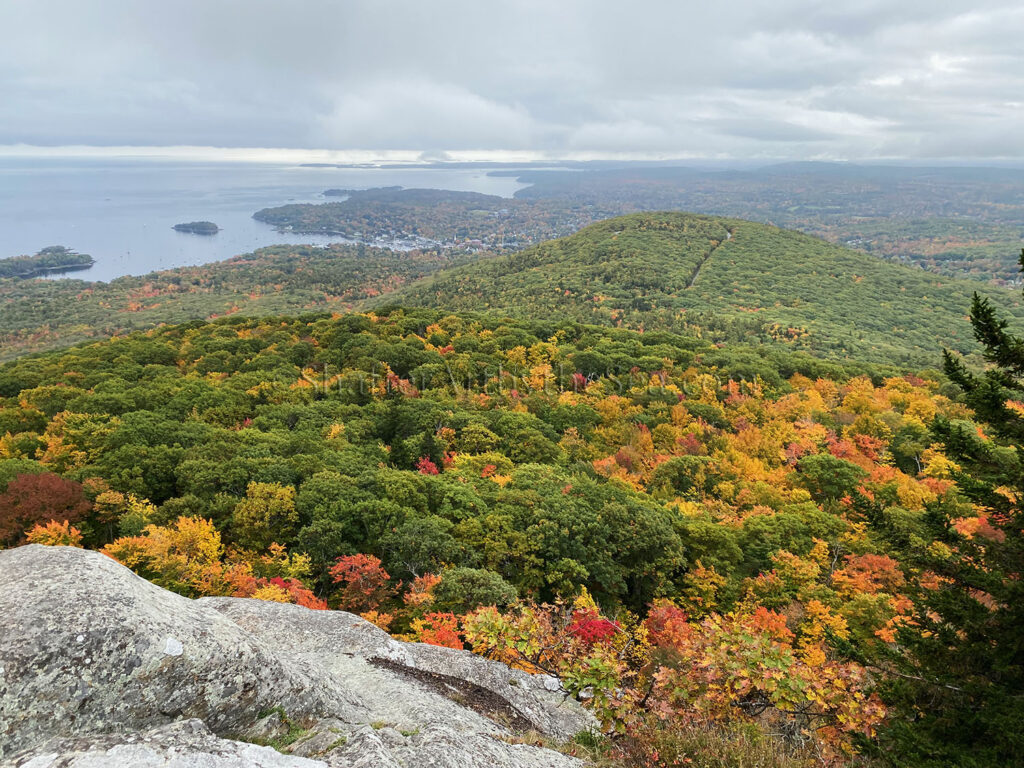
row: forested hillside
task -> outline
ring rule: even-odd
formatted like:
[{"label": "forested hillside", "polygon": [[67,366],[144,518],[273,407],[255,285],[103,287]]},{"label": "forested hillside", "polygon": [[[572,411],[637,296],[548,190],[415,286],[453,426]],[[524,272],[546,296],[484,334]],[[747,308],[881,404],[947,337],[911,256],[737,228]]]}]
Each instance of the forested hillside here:
[{"label": "forested hillside", "polygon": [[554,314],[582,322],[701,335],[708,341],[769,343],[827,358],[853,359],[913,367],[934,367],[942,345],[968,352],[972,339],[965,309],[974,290],[996,297],[1013,318],[1024,318],[1021,297],[1006,290],[885,262],[799,233],[744,221],[674,213],[640,214],[600,222],[572,236],[501,256],[465,256],[441,249],[398,252],[361,246],[275,246],[223,262],[98,283],[76,281],[0,280],[0,359],[158,325],[238,314],[247,315],[324,310],[339,311],[392,303],[494,312],[524,318]]},{"label": "forested hillside", "polygon": [[280,246],[265,248],[218,263],[176,269],[102,282],[0,279],[0,360],[10,359],[18,355],[172,323],[208,319],[235,314],[251,316],[285,312],[350,309],[366,298],[381,294],[451,263],[447,256],[432,251],[405,253],[353,245],[337,245],[326,248],[307,246]]},{"label": "forested hillside", "polygon": [[328,190],[348,196],[343,202],[290,204],[262,210],[255,217],[288,231],[338,234],[368,241],[422,237],[449,248],[513,249],[568,234],[593,222],[635,212],[671,210],[746,219],[802,231],[883,259],[919,265],[933,272],[1006,285],[1020,282],[1014,255],[1024,240],[1024,174],[1020,170],[992,168],[918,168],[830,163],[788,163],[751,170],[709,170],[692,167],[627,164],[610,168],[583,164],[567,169],[548,168],[496,170],[490,173],[530,183],[509,199],[488,195],[421,189]]},{"label": "forested hillside", "polygon": [[[887,687],[898,635],[915,617],[914,589],[928,575],[903,562],[902,541],[916,551],[928,545],[938,515],[966,540],[989,535],[989,522],[959,493],[953,465],[929,431],[935,419],[966,424],[971,415],[934,379],[847,367],[776,349],[731,345],[721,349],[693,337],[587,326],[564,321],[506,321],[422,309],[381,314],[224,320],[175,326],[8,363],[0,371],[0,540],[9,547],[25,540],[97,547],[164,587],[189,595],[234,595],[356,611],[405,638],[470,649],[531,671],[552,671],[567,691],[589,703],[614,741],[589,744],[623,765],[654,764],[665,755],[741,751],[745,759],[786,766],[848,763],[859,752],[889,749]],[[699,220],[697,241],[724,224]]]},{"label": "forested hillside", "polygon": [[634,214],[598,223],[572,236],[443,272],[380,301],[443,307],[459,310],[495,311],[518,317],[561,315],[581,321],[635,328],[696,332],[717,341],[769,341],[827,356],[915,366],[934,365],[942,345],[967,352],[973,340],[965,309],[974,290],[994,295],[1013,317],[1024,318],[1024,305],[1016,294],[984,284],[938,276],[921,270],[893,264],[798,233],[752,222],[679,213]]},{"label": "forested hillside", "polygon": [[544,201],[577,209],[618,212],[677,210],[747,219],[799,230],[884,258],[917,264],[940,273],[1000,283],[1015,283],[1020,280],[1015,256],[1024,238],[1024,173],[1018,169],[996,168],[867,166],[850,163],[794,162],[743,171],[712,171],[686,167],[625,167],[613,169],[498,171],[496,175],[512,175],[532,185],[515,193],[521,203]]}]

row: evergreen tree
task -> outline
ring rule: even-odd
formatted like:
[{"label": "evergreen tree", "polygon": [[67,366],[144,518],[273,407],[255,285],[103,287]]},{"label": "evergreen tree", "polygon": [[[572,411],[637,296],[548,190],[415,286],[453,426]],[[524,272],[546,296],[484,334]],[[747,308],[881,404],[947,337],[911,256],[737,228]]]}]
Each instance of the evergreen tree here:
[{"label": "evergreen tree", "polygon": [[899,635],[909,661],[889,694],[899,708],[889,734],[894,740],[898,765],[947,766],[1004,766],[1024,764],[1024,513],[1024,457],[1021,452],[1024,435],[1024,394],[1024,340],[1012,334],[989,301],[974,294],[971,312],[972,327],[990,367],[980,374],[970,371],[959,358],[945,351],[944,372],[962,389],[965,402],[972,408],[981,427],[965,421],[937,420],[933,428],[951,458],[961,466],[956,479],[964,495],[985,514],[990,525],[970,536],[957,530],[954,520],[965,513],[961,504],[937,503],[928,512],[927,523],[934,540],[927,548],[909,548],[903,561],[939,578],[929,579],[916,591],[914,620]]}]

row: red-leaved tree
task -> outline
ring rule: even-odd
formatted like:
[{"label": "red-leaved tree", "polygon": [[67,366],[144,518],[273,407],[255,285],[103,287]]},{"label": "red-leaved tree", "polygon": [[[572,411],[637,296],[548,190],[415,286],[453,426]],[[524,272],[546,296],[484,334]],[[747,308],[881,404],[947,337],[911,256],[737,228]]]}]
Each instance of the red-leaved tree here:
[{"label": "red-leaved tree", "polygon": [[0,544],[9,546],[21,542],[26,531],[38,524],[44,526],[51,521],[75,523],[83,519],[91,510],[91,502],[84,496],[82,485],[51,473],[19,475],[9,483],[5,492],[0,495]]},{"label": "red-leaved tree", "polygon": [[329,571],[334,583],[341,586],[338,605],[341,609],[357,613],[374,610],[380,606],[393,592],[389,584],[390,575],[382,566],[379,558],[371,555],[359,554],[339,558]]}]

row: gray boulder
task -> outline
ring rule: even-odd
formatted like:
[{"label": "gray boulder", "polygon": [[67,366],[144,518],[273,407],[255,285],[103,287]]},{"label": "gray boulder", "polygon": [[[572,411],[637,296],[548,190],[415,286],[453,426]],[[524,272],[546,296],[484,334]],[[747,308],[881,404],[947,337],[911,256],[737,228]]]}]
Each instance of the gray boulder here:
[{"label": "gray boulder", "polygon": [[123,765],[138,768],[268,768],[327,768],[327,763],[283,754],[269,747],[218,738],[209,731],[201,720],[189,719],[154,728],[139,734],[104,734],[85,737],[51,739],[29,754],[12,760],[12,765],[18,768],[116,768]]},{"label": "gray boulder", "polygon": [[357,722],[367,712],[352,692],[306,668],[285,662],[226,617],[150,583],[100,553],[71,548],[31,545],[0,553],[0,746],[0,758],[47,735],[148,728],[182,718],[199,718],[215,733],[237,732],[251,725],[259,711],[280,706],[303,718],[333,713]]},{"label": "gray boulder", "polygon": [[[559,742],[595,725],[591,715],[558,692],[556,681],[516,671],[466,652],[397,641],[361,618],[342,612],[311,611],[297,606],[228,598],[188,599],[157,587],[100,553],[69,548],[32,545],[0,553],[0,760],[19,766],[165,765],[238,766],[359,766],[531,768],[579,765],[573,757],[517,742],[520,732],[535,731]],[[274,745],[279,751],[261,749],[244,741]]]},{"label": "gray boulder", "polygon": [[341,611],[310,611],[299,606],[233,598],[202,598],[197,603],[212,607],[260,639],[283,659],[302,660],[313,666],[329,669],[342,679],[358,682],[360,688],[377,683],[377,678],[417,680],[429,687],[444,690],[451,686],[453,697],[478,698],[506,710],[505,717],[517,719],[521,726],[565,742],[581,731],[596,728],[596,723],[589,713],[567,698],[553,677],[529,674],[465,651],[423,644],[398,642],[379,628],[357,616]]}]

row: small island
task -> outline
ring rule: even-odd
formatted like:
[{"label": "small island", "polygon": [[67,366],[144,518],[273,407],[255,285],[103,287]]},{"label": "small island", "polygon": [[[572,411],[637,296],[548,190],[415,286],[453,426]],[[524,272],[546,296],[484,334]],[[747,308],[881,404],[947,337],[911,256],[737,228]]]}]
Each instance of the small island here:
[{"label": "small island", "polygon": [[221,230],[215,223],[208,221],[193,221],[195,222],[180,223],[173,226],[173,229],[177,231],[200,235],[213,235]]},{"label": "small island", "polygon": [[86,254],[81,254],[63,246],[50,246],[42,249],[33,256],[24,255],[0,259],[0,278],[32,278],[42,276],[49,273],[87,269],[95,263],[93,258]]}]

